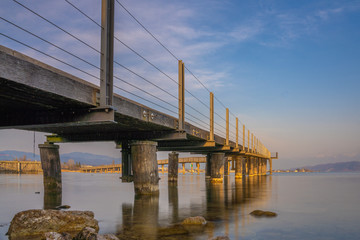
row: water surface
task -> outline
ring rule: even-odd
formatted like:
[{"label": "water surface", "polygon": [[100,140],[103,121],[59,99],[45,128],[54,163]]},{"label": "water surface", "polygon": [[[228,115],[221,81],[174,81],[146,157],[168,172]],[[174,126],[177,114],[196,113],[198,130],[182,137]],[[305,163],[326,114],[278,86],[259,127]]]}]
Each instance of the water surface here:
[{"label": "water surface", "polygon": [[[166,175],[160,174],[160,197],[134,197],[133,183],[121,183],[118,174],[101,174],[63,173],[63,189],[61,203],[71,206],[71,210],[92,210],[99,223],[101,233],[108,233],[125,234],[124,239],[131,237],[135,239],[206,239],[220,235],[227,235],[232,239],[360,239],[360,229],[357,225],[360,221],[360,173],[311,173],[277,174],[272,176],[252,177],[241,180],[235,180],[233,175],[226,178],[223,184],[207,184],[204,175],[179,175],[178,185],[168,185]],[[12,217],[19,211],[31,209],[39,209],[44,207],[44,197],[42,181],[42,175],[22,175],[0,174],[0,239],[7,239],[5,235]],[[180,222],[186,217],[199,215],[203,216],[212,224],[189,235],[179,235],[165,236],[169,230],[175,233],[173,226]],[[248,214],[255,209],[269,210],[278,213],[278,218],[256,218]]]}]

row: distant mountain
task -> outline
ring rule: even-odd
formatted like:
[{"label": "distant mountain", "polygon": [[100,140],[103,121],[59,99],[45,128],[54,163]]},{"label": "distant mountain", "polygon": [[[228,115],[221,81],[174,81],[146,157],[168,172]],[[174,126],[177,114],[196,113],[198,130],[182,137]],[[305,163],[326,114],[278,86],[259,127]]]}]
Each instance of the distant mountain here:
[{"label": "distant mountain", "polygon": [[303,167],[303,168],[315,171],[324,172],[355,172],[360,171],[360,161],[352,161],[348,162],[342,162],[323,164],[313,166],[309,166]]},{"label": "distant mountain", "polygon": [[[66,162],[70,159],[72,159],[76,162],[80,162],[82,164],[95,166],[100,165],[106,165],[111,164],[114,162],[113,161],[117,164],[121,162],[121,158],[113,158],[108,156],[91,154],[87,153],[77,152],[71,152],[73,153],[61,154],[60,156],[61,162]],[[7,150],[5,151],[0,151],[0,160],[12,160],[16,158],[22,158],[24,155],[28,159],[40,161],[40,156],[35,154],[35,158],[33,154],[34,153],[24,152],[11,150]]]},{"label": "distant mountain", "polygon": [[39,155],[35,155],[35,158],[33,153],[18,151],[11,150],[8,150],[4,151],[0,151],[0,160],[12,160],[16,158],[18,158],[18,159],[23,157],[26,156],[26,159],[36,160],[38,161],[40,160],[40,156]]}]

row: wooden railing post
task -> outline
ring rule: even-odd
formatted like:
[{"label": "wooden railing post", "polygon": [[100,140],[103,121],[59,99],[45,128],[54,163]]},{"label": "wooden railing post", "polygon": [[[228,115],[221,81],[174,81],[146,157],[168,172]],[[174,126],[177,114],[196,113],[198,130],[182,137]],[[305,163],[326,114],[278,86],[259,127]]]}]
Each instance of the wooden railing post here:
[{"label": "wooden railing post", "polygon": [[243,125],[243,145],[242,150],[245,151],[245,125]]},{"label": "wooden railing post", "polygon": [[210,93],[210,132],[209,141],[214,141],[214,95],[211,91]]},{"label": "wooden railing post", "polygon": [[238,123],[238,119],[236,116],[236,147],[234,148],[238,149],[239,147],[238,136],[239,138],[238,134],[239,135]]},{"label": "wooden railing post", "polygon": [[248,130],[248,152],[250,152],[250,130]]},{"label": "wooden railing post", "polygon": [[101,27],[102,25],[101,34],[101,54],[100,63],[101,67],[100,74],[100,106],[103,107],[112,106],[113,98],[113,69],[114,47],[114,0],[102,0]]},{"label": "wooden railing post", "polygon": [[225,145],[228,146],[229,146],[229,110],[230,109],[226,108],[226,140]]},{"label": "wooden railing post", "polygon": [[178,130],[180,131],[184,131],[185,127],[185,104],[184,89],[185,91],[184,84],[185,86],[184,77],[184,63],[180,59],[178,63],[179,73],[179,80],[178,99],[179,99],[178,106],[179,115],[178,124]]}]

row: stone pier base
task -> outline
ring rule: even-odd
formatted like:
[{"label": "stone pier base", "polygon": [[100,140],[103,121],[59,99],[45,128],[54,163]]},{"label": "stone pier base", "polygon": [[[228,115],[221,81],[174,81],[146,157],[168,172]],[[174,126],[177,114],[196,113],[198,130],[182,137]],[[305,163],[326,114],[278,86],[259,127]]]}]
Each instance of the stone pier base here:
[{"label": "stone pier base", "polygon": [[241,179],[243,174],[242,171],[242,162],[243,160],[241,156],[237,156],[233,158],[235,158],[235,179]]},{"label": "stone pier base", "polygon": [[61,170],[60,158],[59,153],[59,147],[58,145],[50,144],[39,144],[41,163],[44,179],[44,189],[46,189],[48,193],[52,192],[57,193],[62,191]]},{"label": "stone pier base", "polygon": [[62,189],[61,168],[59,152],[59,146],[52,144],[40,144],[39,146],[40,152],[41,164],[43,171],[44,198],[44,209],[51,209],[57,206],[61,205],[62,199]]},{"label": "stone pier base", "polygon": [[223,174],[222,172],[224,167],[225,155],[224,153],[212,153],[211,156],[210,160],[211,164],[211,174],[210,176],[211,182],[215,183],[218,182],[223,182]]},{"label": "stone pier base", "polygon": [[152,141],[135,141],[131,143],[131,153],[133,169],[133,175],[135,194],[141,194],[139,195],[148,194],[159,194],[159,179],[157,159],[156,153],[156,149],[157,143]]},{"label": "stone pier base", "polygon": [[179,154],[175,152],[173,152],[168,154],[168,182],[177,182],[178,178],[178,158]]}]

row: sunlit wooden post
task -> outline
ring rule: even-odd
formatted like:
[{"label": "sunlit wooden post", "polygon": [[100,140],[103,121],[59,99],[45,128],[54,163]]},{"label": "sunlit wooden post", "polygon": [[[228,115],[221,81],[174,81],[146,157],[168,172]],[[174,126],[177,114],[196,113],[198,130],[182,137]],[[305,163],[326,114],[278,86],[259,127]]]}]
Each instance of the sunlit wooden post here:
[{"label": "sunlit wooden post", "polygon": [[239,144],[238,139],[239,135],[238,137],[239,133],[238,124],[238,119],[236,116],[236,144],[235,148],[238,149],[239,149]]},{"label": "sunlit wooden post", "polygon": [[254,152],[254,136],[252,132],[251,135],[251,152]]},{"label": "sunlit wooden post", "polygon": [[179,116],[178,123],[179,123],[178,130],[180,131],[184,131],[185,125],[185,99],[184,92],[185,88],[184,73],[184,64],[181,59],[178,63],[179,73],[179,77],[178,82],[179,80],[178,99],[179,100],[178,105]]},{"label": "sunlit wooden post", "polygon": [[243,125],[243,143],[242,150],[245,151],[245,125]]},{"label": "sunlit wooden post", "polygon": [[211,91],[210,93],[210,132],[209,141],[214,141],[214,95]]},{"label": "sunlit wooden post", "polygon": [[101,25],[102,26],[101,33],[101,42],[100,75],[100,107],[112,106],[113,96],[113,73],[114,39],[114,0],[102,0]]},{"label": "sunlit wooden post", "polygon": [[248,130],[248,152],[250,152],[250,130]]},{"label": "sunlit wooden post", "polygon": [[226,141],[225,145],[228,146],[229,146],[229,110],[230,109],[226,108]]}]

